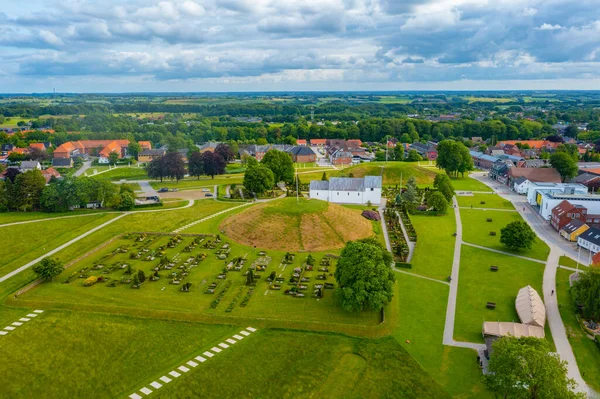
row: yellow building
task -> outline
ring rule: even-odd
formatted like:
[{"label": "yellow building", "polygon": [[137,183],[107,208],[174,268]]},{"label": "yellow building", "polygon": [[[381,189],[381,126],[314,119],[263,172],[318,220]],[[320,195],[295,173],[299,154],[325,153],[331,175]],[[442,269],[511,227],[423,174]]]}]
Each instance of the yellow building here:
[{"label": "yellow building", "polygon": [[580,235],[589,229],[589,226],[583,222],[577,219],[574,219],[560,229],[560,235],[564,238],[572,242],[576,242],[579,236]]},{"label": "yellow building", "polygon": [[148,150],[144,150],[138,154],[138,162],[141,163],[147,163],[152,161],[153,159],[158,158],[164,155],[165,154],[165,150],[161,149],[146,149]]}]

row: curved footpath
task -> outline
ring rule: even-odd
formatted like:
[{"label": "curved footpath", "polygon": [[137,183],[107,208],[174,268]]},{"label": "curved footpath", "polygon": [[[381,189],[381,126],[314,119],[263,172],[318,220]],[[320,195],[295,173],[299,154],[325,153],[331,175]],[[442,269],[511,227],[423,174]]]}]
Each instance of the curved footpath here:
[{"label": "curved footpath", "polygon": [[557,352],[562,360],[567,362],[568,377],[574,379],[577,384],[577,391],[586,393],[591,397],[598,397],[598,393],[586,384],[582,377],[573,352],[567,337],[565,328],[560,315],[556,295],[551,294],[556,291],[556,275],[559,264],[559,259],[562,253],[572,258],[577,253],[564,244],[556,241],[556,234],[549,234],[547,224],[539,220],[532,212],[528,212],[527,207],[523,206],[522,197],[516,197],[508,193],[498,191],[499,188],[508,190],[506,186],[497,187],[498,183],[480,174],[473,174],[475,178],[490,187],[501,197],[512,202],[516,209],[522,217],[531,227],[535,231],[537,236],[550,247],[550,253],[547,259],[543,277],[543,295],[546,308],[548,324],[556,347]]},{"label": "curved footpath", "polygon": [[[128,215],[141,213],[158,212],[163,212],[179,210],[191,207],[195,203],[191,199],[185,207],[151,210],[146,210],[126,212],[106,212],[109,213],[121,213],[118,216],[100,225],[93,228],[52,250],[24,265],[1,277],[0,278],[0,283],[31,267],[39,262],[46,257],[51,256],[65,248],[77,242],[95,232]],[[42,221],[55,220],[60,218],[52,218],[48,219],[35,220],[38,221]],[[21,224],[24,222],[20,222],[16,224]]]}]

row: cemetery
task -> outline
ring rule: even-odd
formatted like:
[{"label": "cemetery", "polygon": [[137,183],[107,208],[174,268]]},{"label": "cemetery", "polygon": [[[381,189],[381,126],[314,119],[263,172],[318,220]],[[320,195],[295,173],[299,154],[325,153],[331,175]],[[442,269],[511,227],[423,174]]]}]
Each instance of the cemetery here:
[{"label": "cemetery", "polygon": [[20,303],[52,301],[66,307],[85,307],[110,311],[111,305],[139,310],[141,302],[146,311],[175,311],[199,315],[225,317],[229,315],[240,317],[330,322],[346,324],[376,325],[381,321],[378,312],[364,312],[360,314],[351,314],[341,309],[334,294],[336,283],[334,276],[337,252],[298,252],[268,251],[240,245],[220,234],[124,233],[108,244],[104,244],[65,270],[54,282],[41,285],[19,296]]}]

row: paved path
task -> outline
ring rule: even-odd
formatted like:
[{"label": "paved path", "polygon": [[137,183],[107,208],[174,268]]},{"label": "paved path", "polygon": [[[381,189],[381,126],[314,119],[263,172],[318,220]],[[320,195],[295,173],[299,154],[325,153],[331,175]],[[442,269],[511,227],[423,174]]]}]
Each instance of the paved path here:
[{"label": "paved path", "polygon": [[226,209],[195,221],[177,229],[172,232],[174,233],[178,233],[195,225],[215,217],[220,215],[242,207],[247,206],[252,204],[252,202],[248,202],[238,206]]},{"label": "paved path", "polygon": [[410,241],[405,227],[399,213],[397,211],[396,213],[397,217],[398,217],[402,232],[406,242],[409,248],[409,254],[407,258],[407,263],[411,263],[415,248],[415,242]]},{"label": "paved path", "polygon": [[474,210],[489,211],[511,212],[517,212],[516,210],[512,209],[505,209],[487,208],[469,207],[460,207],[460,209]]},{"label": "paved path", "polygon": [[77,177],[81,176],[83,174],[91,167],[92,162],[91,160],[89,161],[85,161],[81,167],[74,173],[74,176]]},{"label": "paved path", "polygon": [[380,215],[381,221],[382,230],[385,241],[386,247],[389,252],[392,252],[391,244],[390,244],[387,227],[384,216],[383,211],[385,208],[386,203],[386,199],[382,198],[380,206],[378,207],[378,211]]},{"label": "paved path", "polygon": [[560,255],[560,251],[555,247],[551,246],[551,250],[546,265],[543,278],[543,294],[546,307],[547,319],[557,351],[563,361],[567,361],[567,369],[568,377],[574,379],[578,385],[577,391],[589,393],[587,385],[581,376],[576,360],[566,334],[565,328],[561,318],[557,302],[556,289],[556,275]]},{"label": "paved path", "polygon": [[120,213],[118,216],[104,223],[89,230],[77,237],[63,244],[21,267],[1,277],[0,278],[0,283],[29,268],[36,264],[45,258],[53,255],[63,249],[99,230],[120,219],[128,215],[140,213],[163,212],[180,210],[191,207],[195,202],[191,199],[186,206],[177,208],[161,209],[124,212],[107,212],[101,214],[111,214]]},{"label": "paved path", "polygon": [[122,214],[96,227],[91,229],[77,237],[58,247],[41,256],[30,262],[24,265],[1,277],[0,278],[0,283],[29,268],[41,261],[41,260],[54,254],[76,242],[105,227],[110,224],[122,218],[128,214]]},{"label": "paved path", "polygon": [[393,271],[404,274],[419,278],[420,278],[432,281],[446,285],[451,285],[448,282],[429,277],[414,273],[409,272],[405,270],[401,270],[393,267]]},{"label": "paved path", "polygon": [[533,262],[544,264],[546,264],[546,262],[541,260],[523,256],[511,253],[498,250],[487,247],[474,244],[466,242],[463,242],[463,245],[465,245],[496,253],[514,257],[526,260]]},{"label": "paved path", "polygon": [[453,336],[455,317],[457,296],[458,290],[459,273],[462,239],[462,225],[458,203],[455,196],[453,199],[453,204],[456,222],[456,236],[454,254],[451,275],[450,287],[446,315],[443,339],[443,344],[454,346],[455,342]]}]

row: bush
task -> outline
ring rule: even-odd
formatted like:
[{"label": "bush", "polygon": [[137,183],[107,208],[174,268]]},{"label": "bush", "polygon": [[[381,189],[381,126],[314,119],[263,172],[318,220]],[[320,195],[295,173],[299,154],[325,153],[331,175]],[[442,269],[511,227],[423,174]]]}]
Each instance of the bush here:
[{"label": "bush", "polygon": [[401,262],[397,262],[396,261],[395,266],[401,268],[412,269],[412,265],[411,263]]},{"label": "bush", "polygon": [[595,342],[598,347],[599,350],[600,348],[600,335],[596,335],[595,338]]},{"label": "bush", "polygon": [[369,220],[378,221],[380,221],[380,217],[379,213],[371,210],[365,210],[362,212],[362,216]]},{"label": "bush", "polygon": [[84,282],[84,286],[91,286],[95,284],[98,280],[99,279],[95,276],[89,276]]}]

